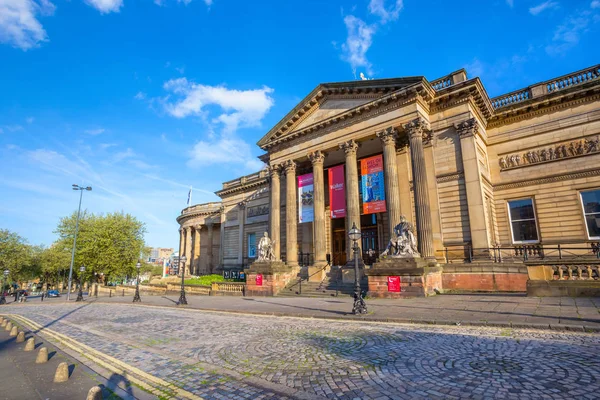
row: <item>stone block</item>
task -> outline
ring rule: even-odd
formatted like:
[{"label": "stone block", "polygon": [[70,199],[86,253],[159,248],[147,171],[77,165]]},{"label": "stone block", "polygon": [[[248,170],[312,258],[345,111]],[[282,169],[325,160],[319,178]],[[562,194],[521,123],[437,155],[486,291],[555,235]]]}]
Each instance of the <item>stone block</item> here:
[{"label": "stone block", "polygon": [[553,276],[554,272],[551,266],[539,265],[541,266],[527,266],[527,270],[528,276],[530,280],[553,280]]},{"label": "stone block", "polygon": [[554,280],[550,281],[542,280],[527,280],[527,296],[544,297],[600,297],[600,281],[590,280]]}]

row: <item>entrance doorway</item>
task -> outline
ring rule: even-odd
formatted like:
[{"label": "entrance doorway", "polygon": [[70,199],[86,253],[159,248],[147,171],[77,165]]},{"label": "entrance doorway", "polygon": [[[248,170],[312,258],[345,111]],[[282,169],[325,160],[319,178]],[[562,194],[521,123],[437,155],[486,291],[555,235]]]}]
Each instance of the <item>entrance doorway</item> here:
[{"label": "entrance doorway", "polygon": [[344,229],[335,229],[333,232],[333,256],[332,265],[345,265],[347,260],[346,259],[346,233]]}]

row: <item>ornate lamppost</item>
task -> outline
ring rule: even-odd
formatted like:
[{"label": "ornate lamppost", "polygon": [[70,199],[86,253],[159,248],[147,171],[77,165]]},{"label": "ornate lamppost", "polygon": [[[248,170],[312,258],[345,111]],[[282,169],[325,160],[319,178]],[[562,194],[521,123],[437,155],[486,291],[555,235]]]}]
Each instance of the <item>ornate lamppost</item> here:
[{"label": "ornate lamppost", "polygon": [[180,257],[179,262],[179,267],[181,271],[181,288],[180,297],[178,303],[178,305],[186,305],[188,304],[186,299],[184,287],[184,286],[185,264],[187,260],[186,256],[184,255]]},{"label": "ornate lamppost", "polygon": [[354,299],[353,314],[364,314],[368,313],[366,304],[364,300],[361,295],[361,290],[359,277],[358,254],[360,248],[357,242],[361,237],[361,231],[357,228],[354,222],[352,227],[348,234],[349,238],[353,241],[354,261],[355,273],[355,284]]},{"label": "ornate lamppost", "polygon": [[83,301],[83,294],[82,290],[83,282],[82,276],[85,271],[85,266],[81,266],[79,270],[80,271],[79,284],[79,289],[78,294],[76,300],[76,302]]},{"label": "ornate lamppost", "polygon": [[3,271],[2,287],[1,289],[2,293],[0,299],[0,304],[6,304],[5,291],[6,284],[6,280],[9,274],[9,270],[7,269]]},{"label": "ornate lamppost", "polygon": [[134,304],[136,302],[141,302],[141,300],[139,292],[139,286],[140,272],[141,264],[139,260],[136,265],[137,272],[136,289],[135,294],[133,300]]},{"label": "ornate lamppost", "polygon": [[71,189],[80,191],[80,198],[77,216],[76,222],[75,233],[73,243],[69,273],[68,283],[67,300],[70,300],[70,297],[72,285],[72,277],[76,246],[77,236],[78,234],[80,215],[83,191],[91,191],[93,187],[87,186],[89,187],[84,187],[74,184],[73,184]]}]

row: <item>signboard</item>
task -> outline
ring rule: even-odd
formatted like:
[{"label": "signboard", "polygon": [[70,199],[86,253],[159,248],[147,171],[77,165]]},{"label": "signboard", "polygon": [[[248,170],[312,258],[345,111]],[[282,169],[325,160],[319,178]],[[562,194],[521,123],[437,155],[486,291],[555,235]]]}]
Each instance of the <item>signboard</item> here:
[{"label": "signboard", "polygon": [[223,276],[225,279],[229,279],[230,277],[230,271],[226,270],[224,271],[223,272]]},{"label": "signboard", "polygon": [[388,292],[400,292],[401,288],[400,283],[401,281],[399,276],[388,276]]},{"label": "signboard", "polygon": [[363,210],[363,214],[369,214],[382,212],[386,211],[384,178],[383,171],[383,159],[382,155],[378,155],[361,160],[361,178]]},{"label": "signboard", "polygon": [[329,194],[330,204],[330,216],[332,219],[337,218],[344,218],[346,215],[345,181],[344,174],[344,165],[340,165],[328,169]]},{"label": "signboard", "polygon": [[263,275],[261,274],[257,274],[256,277],[256,286],[262,286],[263,284]]},{"label": "signboard", "polygon": [[313,173],[297,176],[298,184],[298,202],[299,223],[311,222],[314,221],[314,196]]},{"label": "signboard", "polygon": [[230,279],[239,279],[239,271],[231,271],[230,277],[232,278]]},{"label": "signboard", "polygon": [[250,233],[249,232],[247,242],[248,240],[248,258],[256,258],[256,233]]}]

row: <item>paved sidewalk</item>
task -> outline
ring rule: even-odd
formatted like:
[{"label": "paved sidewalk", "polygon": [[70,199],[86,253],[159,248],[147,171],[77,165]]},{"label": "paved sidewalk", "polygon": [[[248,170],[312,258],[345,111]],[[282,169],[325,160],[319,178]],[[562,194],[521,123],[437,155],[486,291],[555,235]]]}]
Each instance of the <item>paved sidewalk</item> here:
[{"label": "paved sidewalk", "polygon": [[[214,296],[187,296],[188,304],[187,308],[248,314],[275,315],[313,318],[356,319],[376,321],[421,323],[501,326],[588,331],[600,331],[600,298],[545,298],[527,297],[521,294],[464,294],[462,295],[441,295],[433,297],[396,300],[379,299],[367,300],[369,314],[364,316],[355,316],[351,314],[353,300],[348,297],[312,298],[244,297]],[[142,295],[142,305],[177,307],[178,295],[155,296]],[[132,303],[132,297],[101,297],[96,298],[92,297],[85,300],[112,303]],[[44,304],[64,302],[64,298],[45,300]]]}]

